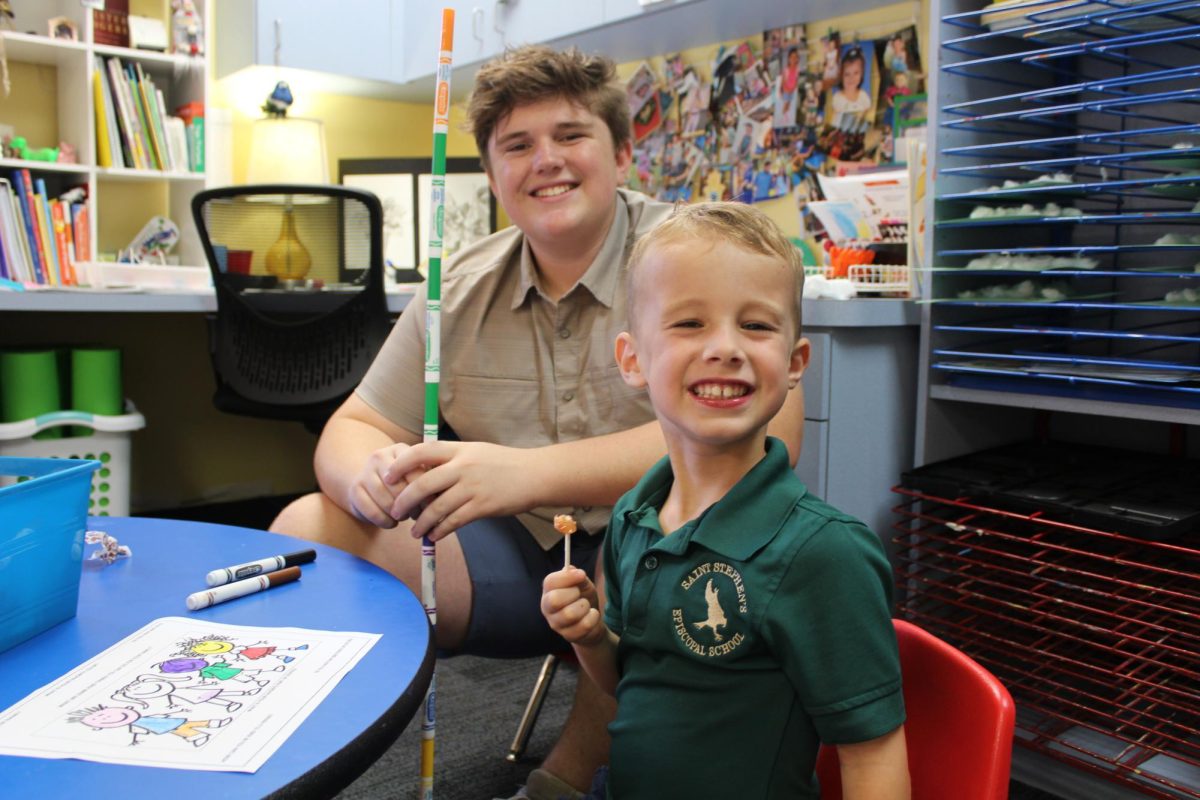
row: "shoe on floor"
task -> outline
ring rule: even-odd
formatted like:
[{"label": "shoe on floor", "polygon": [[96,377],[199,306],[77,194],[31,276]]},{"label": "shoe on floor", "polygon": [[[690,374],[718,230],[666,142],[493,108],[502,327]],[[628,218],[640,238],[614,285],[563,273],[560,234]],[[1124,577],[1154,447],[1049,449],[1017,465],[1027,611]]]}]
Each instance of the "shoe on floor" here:
[{"label": "shoe on floor", "polygon": [[[527,779],[526,785],[519,788],[516,794],[507,800],[582,800],[586,796],[551,773],[539,768],[532,770]],[[494,800],[506,800],[501,797]]]}]

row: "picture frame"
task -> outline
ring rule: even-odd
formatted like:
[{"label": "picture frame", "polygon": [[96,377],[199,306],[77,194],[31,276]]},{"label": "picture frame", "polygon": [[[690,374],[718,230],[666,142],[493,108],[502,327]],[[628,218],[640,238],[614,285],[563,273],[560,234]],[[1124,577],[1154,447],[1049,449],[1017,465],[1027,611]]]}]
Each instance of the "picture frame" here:
[{"label": "picture frame", "polygon": [[[373,192],[378,196],[384,207],[384,265],[389,265],[397,282],[407,283],[423,281],[428,249],[432,177],[431,161],[423,158],[377,158],[373,159],[342,159],[338,161],[339,183]],[[446,158],[446,193],[443,229],[443,259],[447,258],[463,247],[495,231],[497,226],[497,209],[495,199],[489,189],[486,175],[477,157]]]},{"label": "picture frame", "polygon": [[47,23],[48,31],[50,38],[62,40],[79,41],[79,32],[77,24],[69,18],[64,16],[50,18]]}]

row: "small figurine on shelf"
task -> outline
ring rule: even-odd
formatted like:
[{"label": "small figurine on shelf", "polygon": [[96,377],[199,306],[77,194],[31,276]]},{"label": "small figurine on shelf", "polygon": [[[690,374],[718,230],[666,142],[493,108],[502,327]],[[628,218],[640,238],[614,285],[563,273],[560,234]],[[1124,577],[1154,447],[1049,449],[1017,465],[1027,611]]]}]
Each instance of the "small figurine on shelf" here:
[{"label": "small figurine on shelf", "polygon": [[204,41],[203,24],[192,0],[172,0],[173,15],[172,22],[174,53],[197,56],[204,54]]},{"label": "small figurine on shelf", "polygon": [[74,164],[78,163],[75,148],[67,142],[59,142],[57,160],[59,163],[70,164]]},{"label": "small figurine on shelf", "polygon": [[27,160],[54,162],[58,160],[59,153],[58,148],[29,148],[24,137],[14,136],[9,142],[7,151],[12,152],[15,157]]},{"label": "small figurine on shelf", "polygon": [[293,96],[287,82],[281,80],[276,85],[262,107],[263,112],[269,117],[276,118],[285,117],[288,109],[293,102]]}]

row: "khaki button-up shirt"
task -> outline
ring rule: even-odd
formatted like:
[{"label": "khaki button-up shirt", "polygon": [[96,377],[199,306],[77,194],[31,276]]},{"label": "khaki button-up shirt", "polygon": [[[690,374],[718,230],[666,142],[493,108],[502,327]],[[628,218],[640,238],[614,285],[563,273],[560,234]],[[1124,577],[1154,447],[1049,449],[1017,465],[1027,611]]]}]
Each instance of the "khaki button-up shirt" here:
[{"label": "khaki button-up shirt", "polygon": [[[543,292],[525,235],[514,227],[489,236],[454,255],[443,272],[439,403],[441,418],[464,440],[530,448],[619,432],[655,419],[646,392],[626,386],[613,357],[615,336],[626,328],[625,265],[635,239],[671,214],[672,206],[620,189],[613,223],[598,255],[575,287],[556,303]],[[368,405],[401,427],[419,435],[424,423],[425,285],[421,285],[356,392]],[[573,513],[583,530],[595,535],[606,527],[611,507],[542,507],[517,516],[545,549],[560,540],[551,523],[555,514]]]}]

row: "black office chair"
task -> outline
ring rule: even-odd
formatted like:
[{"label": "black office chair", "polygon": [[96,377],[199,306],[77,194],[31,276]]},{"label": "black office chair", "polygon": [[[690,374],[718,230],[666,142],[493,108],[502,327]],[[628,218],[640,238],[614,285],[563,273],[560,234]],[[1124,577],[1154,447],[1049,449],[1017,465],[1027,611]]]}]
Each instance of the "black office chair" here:
[{"label": "black office chair", "polygon": [[217,387],[212,401],[224,413],[301,422],[318,434],[328,418],[357,385],[388,334],[391,326],[383,287],[382,212],[380,200],[370,192],[338,186],[252,185],[209,189],[193,196],[193,215],[212,274],[217,300],[217,313],[209,317],[210,350]]}]

